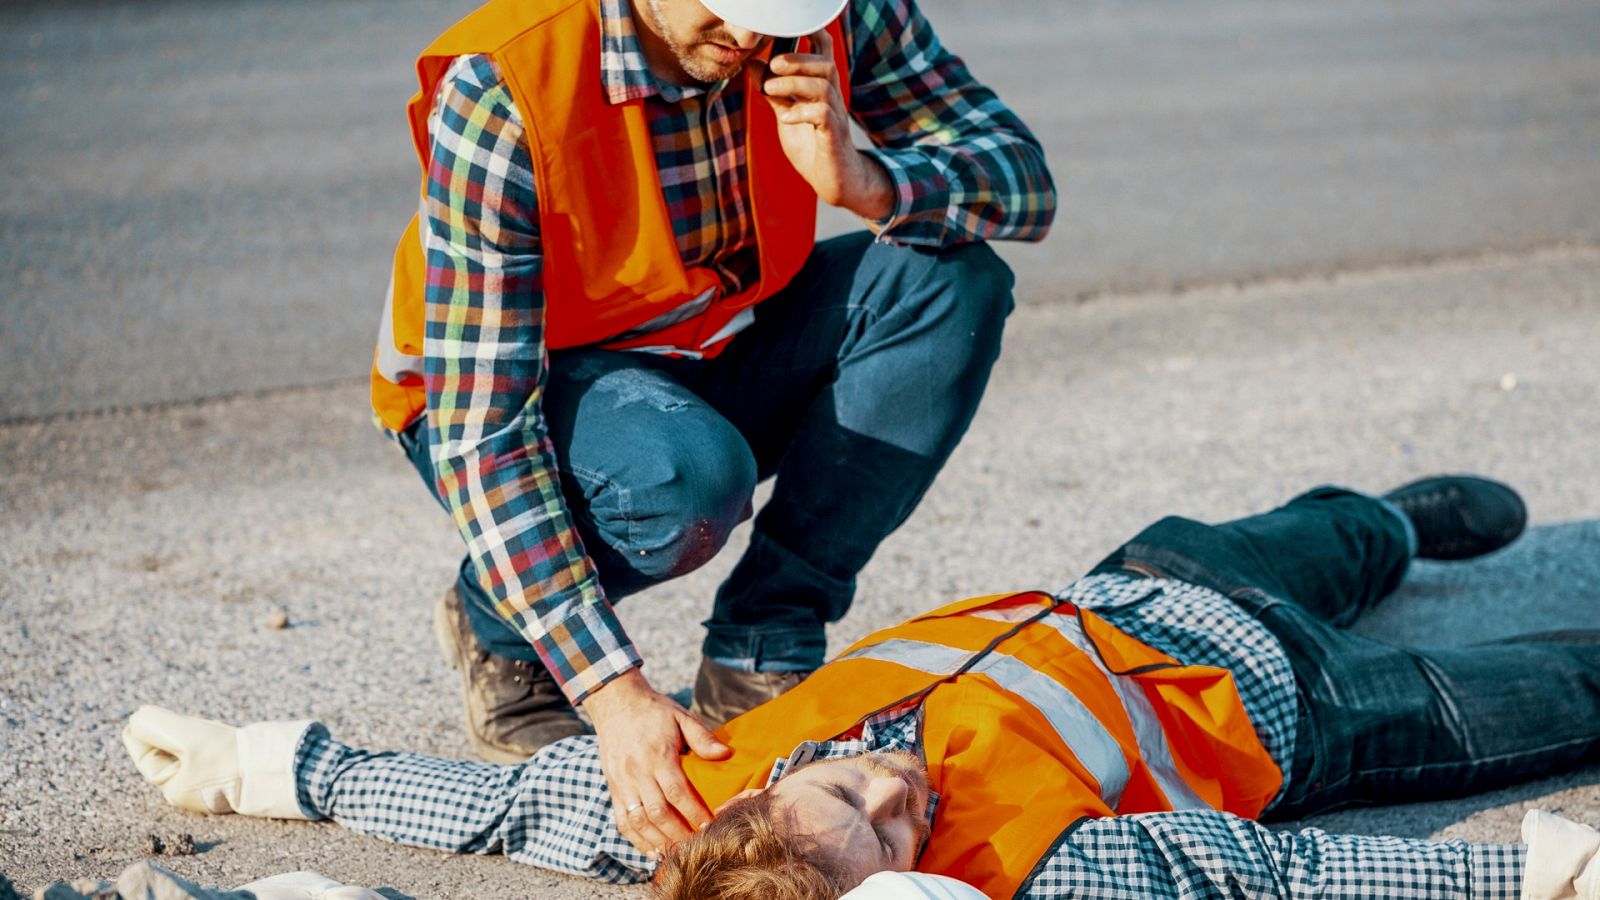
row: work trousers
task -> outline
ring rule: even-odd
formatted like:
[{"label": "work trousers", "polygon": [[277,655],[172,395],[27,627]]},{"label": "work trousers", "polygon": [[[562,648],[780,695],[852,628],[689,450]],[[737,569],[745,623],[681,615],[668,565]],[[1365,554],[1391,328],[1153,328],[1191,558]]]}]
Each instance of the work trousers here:
[{"label": "work trousers", "polygon": [[1600,631],[1564,631],[1451,648],[1401,647],[1353,634],[1343,629],[1398,586],[1410,562],[1405,526],[1391,506],[1346,490],[1326,486],[1302,495],[1275,511],[1215,526],[1171,516],[1150,526],[1095,568],[1174,578],[1215,589],[1246,609],[1281,641],[1295,675],[1299,703],[1295,755],[1285,791],[1271,811],[1275,817],[1294,818],[1353,804],[1435,799],[1475,793],[1549,774],[1600,757]]},{"label": "work trousers", "polygon": [[[551,351],[542,409],[556,453],[565,502],[608,597],[613,601],[698,568],[722,548],[734,527],[752,514],[752,492],[759,481],[776,476],[771,499],[756,517],[749,546],[715,596],[703,648],[705,655],[745,671],[807,671],[823,664],[826,624],[841,619],[853,601],[856,577],[882,540],[909,516],[968,427],[984,392],[1012,301],[1013,273],[985,243],[934,250],[881,243],[861,232],[818,243],[804,269],[783,291],[754,308],[754,322],[709,361],[589,348]],[[497,614],[469,559],[461,565],[458,587],[476,635],[491,652],[514,659],[535,659],[531,645]],[[419,422],[400,441],[430,488],[435,488],[426,429]]]}]

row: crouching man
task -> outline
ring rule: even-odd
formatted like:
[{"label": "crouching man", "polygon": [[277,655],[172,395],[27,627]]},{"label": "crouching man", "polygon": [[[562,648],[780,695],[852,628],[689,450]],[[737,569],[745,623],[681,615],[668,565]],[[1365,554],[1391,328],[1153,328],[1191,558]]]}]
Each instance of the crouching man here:
[{"label": "crouching man", "polygon": [[1398,648],[1341,630],[1398,585],[1412,556],[1462,560],[1499,549],[1522,532],[1526,511],[1513,490],[1479,478],[1424,479],[1377,499],[1334,487],[1314,489],[1272,512],[1216,526],[1171,517],[1152,525],[1063,592],[1001,594],[958,602],[866,637],[786,694],[730,722],[717,734],[733,751],[720,762],[685,756],[685,771],[717,820],[659,860],[642,854],[616,830],[593,736],[554,743],[523,764],[501,766],[350,748],[313,723],[266,723],[241,730],[148,707],[133,716],[124,738],[141,772],[181,808],[295,818],[324,818],[397,842],[457,852],[499,852],[526,863],[612,882],[654,881],[657,896],[673,898],[838,897],[879,871],[917,871],[956,877],[990,897],[1126,896],[1175,897],[1514,897],[1537,876],[1572,887],[1553,871],[1587,866],[1581,827],[1524,847],[1266,830],[1252,821],[1264,813],[1295,818],[1353,803],[1431,799],[1490,789],[1592,760],[1600,748],[1600,631],[1565,631],[1456,649]]}]

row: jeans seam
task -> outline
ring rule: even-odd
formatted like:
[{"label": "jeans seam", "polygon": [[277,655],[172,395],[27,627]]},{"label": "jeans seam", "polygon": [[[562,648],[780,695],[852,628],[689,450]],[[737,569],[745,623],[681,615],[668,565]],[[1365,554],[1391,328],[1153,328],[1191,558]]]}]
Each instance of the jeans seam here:
[{"label": "jeans seam", "polygon": [[[619,482],[602,472],[573,463],[566,467],[575,477],[587,480],[600,489],[607,490],[616,495],[619,513],[618,518],[624,523],[625,541],[629,548],[633,547],[637,541],[635,530],[635,522],[631,502],[631,491]],[[592,523],[594,519],[593,513],[587,513]],[[586,510],[590,504],[585,503]]]}]

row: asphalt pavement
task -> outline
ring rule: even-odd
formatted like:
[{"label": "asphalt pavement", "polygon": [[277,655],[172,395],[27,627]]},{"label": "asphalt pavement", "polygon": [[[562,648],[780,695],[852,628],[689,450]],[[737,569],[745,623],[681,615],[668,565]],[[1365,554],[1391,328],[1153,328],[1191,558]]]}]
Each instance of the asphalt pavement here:
[{"label": "asphalt pavement", "polygon": [[[877,552],[835,645],[910,613],[973,593],[1062,585],[1147,522],[1170,512],[1213,521],[1258,511],[1322,481],[1378,490],[1433,471],[1480,471],[1511,481],[1527,495],[1533,526],[1520,543],[1484,561],[1416,564],[1402,590],[1356,627],[1384,640],[1453,645],[1600,620],[1600,224],[1600,7],[1560,2],[1085,4],[925,1],[944,38],[1040,132],[1063,190],[1060,223],[1044,245],[1004,249],[1021,276],[1005,354],[971,433],[910,522]],[[362,383],[389,249],[416,185],[399,116],[413,51],[466,6],[453,2],[69,4],[0,8],[0,151],[9,175],[0,202],[0,458],[0,872],[30,888],[55,878],[106,877],[146,855],[148,836],[193,835],[199,854],[160,859],[189,878],[228,885],[300,867],[414,898],[638,896],[489,858],[460,858],[390,846],[323,825],[208,818],[172,811],[137,778],[115,738],[123,718],[144,701],[239,721],[317,716],[351,744],[466,756],[456,683],[431,643],[427,614],[453,572],[460,542],[402,459],[370,427]],[[1513,841],[1523,809],[1536,804],[1600,824],[1600,767],[1462,800],[1357,810],[1316,819],[1326,830]],[[657,685],[686,688],[697,660],[698,621],[743,538],[702,570],[621,604]]]},{"label": "asphalt pavement", "polygon": [[[1353,268],[1600,238],[1600,5],[1559,0],[1350,0],[1090,2],[925,0],[921,5],[944,38],[1039,134],[1061,189],[1062,216],[1045,246],[1003,248],[1023,276],[1023,303],[1053,302],[1104,293]],[[0,420],[328,382],[365,373],[394,243],[415,202],[419,174],[403,115],[416,52],[475,0],[391,0],[0,3],[0,153],[8,177],[0,199]],[[829,231],[854,225],[845,217],[828,217]]]}]

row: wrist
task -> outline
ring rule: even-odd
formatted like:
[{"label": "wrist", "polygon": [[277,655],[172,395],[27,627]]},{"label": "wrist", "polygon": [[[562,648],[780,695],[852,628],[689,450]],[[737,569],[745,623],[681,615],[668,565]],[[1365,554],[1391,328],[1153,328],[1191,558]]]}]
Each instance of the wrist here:
[{"label": "wrist", "polygon": [[848,203],[842,205],[856,215],[869,220],[885,220],[894,213],[896,195],[894,181],[885,166],[875,157],[857,149],[858,187]]},{"label": "wrist", "polygon": [[581,705],[590,711],[591,715],[600,714],[633,698],[654,693],[653,689],[642,673],[641,667],[635,666],[616,676],[595,689],[583,700]]}]

